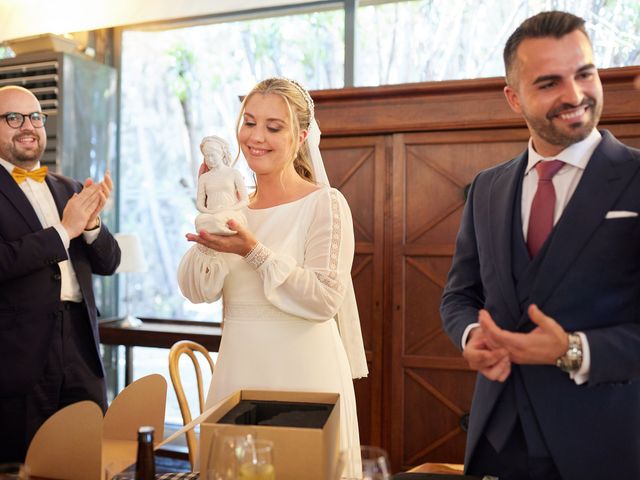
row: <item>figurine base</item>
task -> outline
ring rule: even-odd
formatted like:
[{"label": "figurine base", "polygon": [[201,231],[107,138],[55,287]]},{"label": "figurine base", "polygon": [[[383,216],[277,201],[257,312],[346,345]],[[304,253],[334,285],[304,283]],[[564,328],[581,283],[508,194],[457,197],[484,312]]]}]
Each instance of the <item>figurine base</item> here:
[{"label": "figurine base", "polygon": [[246,226],[247,222],[246,218],[242,212],[238,211],[225,211],[213,214],[207,213],[202,213],[197,216],[195,220],[195,226],[198,233],[203,230],[209,233],[217,235],[228,236],[237,234],[237,232],[230,229],[227,225],[228,220],[233,220],[239,224]]}]

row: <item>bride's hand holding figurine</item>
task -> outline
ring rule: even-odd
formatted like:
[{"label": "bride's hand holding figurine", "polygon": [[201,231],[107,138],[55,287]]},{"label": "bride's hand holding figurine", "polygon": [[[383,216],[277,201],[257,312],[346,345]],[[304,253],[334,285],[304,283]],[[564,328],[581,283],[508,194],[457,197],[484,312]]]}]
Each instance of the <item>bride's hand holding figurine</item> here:
[{"label": "bride's hand holding figurine", "polygon": [[188,233],[186,237],[188,241],[195,242],[206,247],[214,250],[218,252],[233,253],[242,256],[246,256],[256,245],[257,241],[251,232],[233,219],[227,222],[228,228],[238,233],[231,235],[220,235],[212,234],[202,230],[196,234]]}]

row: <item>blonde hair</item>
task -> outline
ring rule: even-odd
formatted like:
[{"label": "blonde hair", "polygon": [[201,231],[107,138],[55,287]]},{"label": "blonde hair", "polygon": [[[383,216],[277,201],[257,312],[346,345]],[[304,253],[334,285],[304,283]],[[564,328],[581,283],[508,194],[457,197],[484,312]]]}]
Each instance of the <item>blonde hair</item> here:
[{"label": "blonde hair", "polygon": [[246,105],[250,98],[256,94],[272,94],[277,95],[285,101],[289,114],[289,127],[293,142],[291,155],[294,167],[299,176],[311,183],[315,182],[309,150],[306,139],[298,149],[297,140],[301,131],[308,129],[313,117],[313,104],[307,92],[308,101],[305,95],[306,91],[298,84],[291,80],[283,78],[268,78],[256,84],[248,95],[243,100],[236,125],[236,133],[237,139],[240,130]]}]

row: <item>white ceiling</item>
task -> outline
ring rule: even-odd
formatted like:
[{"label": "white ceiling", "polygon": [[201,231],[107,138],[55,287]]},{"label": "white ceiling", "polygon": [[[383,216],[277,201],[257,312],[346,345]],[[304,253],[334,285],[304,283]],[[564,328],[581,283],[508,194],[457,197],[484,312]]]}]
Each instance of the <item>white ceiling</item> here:
[{"label": "white ceiling", "polygon": [[310,3],[312,0],[289,1],[285,0],[0,0],[0,41],[49,33],[58,34],[165,20],[170,20],[196,16],[234,12],[276,6]]}]

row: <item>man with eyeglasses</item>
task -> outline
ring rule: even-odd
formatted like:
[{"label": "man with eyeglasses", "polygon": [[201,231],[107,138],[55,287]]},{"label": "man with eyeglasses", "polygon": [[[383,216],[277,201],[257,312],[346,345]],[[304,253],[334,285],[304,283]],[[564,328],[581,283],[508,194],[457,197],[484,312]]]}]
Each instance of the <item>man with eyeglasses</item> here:
[{"label": "man with eyeglasses", "polygon": [[39,163],[46,145],[45,116],[36,97],[25,88],[10,86],[0,89],[0,462],[23,461],[33,435],[44,421],[59,409],[81,400],[92,400],[106,411],[104,372],[99,352],[97,313],[92,285],[92,274],[109,275],[114,273],[120,261],[120,251],[115,240],[99,217],[113,187],[109,172],[99,184],[88,178],[84,184],[49,171]]}]

